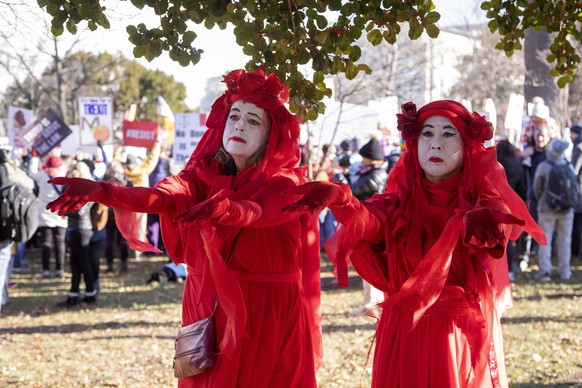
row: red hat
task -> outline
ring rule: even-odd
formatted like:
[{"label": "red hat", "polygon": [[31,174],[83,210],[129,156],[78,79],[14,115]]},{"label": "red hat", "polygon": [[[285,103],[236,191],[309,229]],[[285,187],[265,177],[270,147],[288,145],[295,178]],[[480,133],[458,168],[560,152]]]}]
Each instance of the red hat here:
[{"label": "red hat", "polygon": [[50,155],[43,166],[43,169],[47,169],[58,168],[62,166],[63,162],[62,158],[58,156],[54,155]]},{"label": "red hat", "polygon": [[448,118],[460,132],[464,139],[472,143],[476,143],[481,144],[485,141],[493,138],[493,125],[484,117],[475,112],[471,113],[461,104],[455,101],[449,100],[438,100],[425,105],[417,111],[414,103],[410,102],[402,105],[402,114],[397,114],[398,128],[404,140],[411,140],[417,138],[420,133],[423,124],[429,117],[436,116],[442,116]]},{"label": "red hat", "polygon": [[275,168],[295,168],[300,162],[299,140],[300,128],[296,116],[290,113],[285,105],[289,97],[288,88],[274,73],[266,76],[262,70],[248,71],[238,69],[228,73],[223,80],[227,87],[226,91],[213,104],[210,112],[206,121],[207,130],[188,161],[185,168],[189,169],[203,160],[209,158],[213,159],[222,143],[222,136],[231,105],[236,101],[241,100],[252,103],[268,112],[271,122],[271,128],[265,157],[256,172],[260,173]]}]

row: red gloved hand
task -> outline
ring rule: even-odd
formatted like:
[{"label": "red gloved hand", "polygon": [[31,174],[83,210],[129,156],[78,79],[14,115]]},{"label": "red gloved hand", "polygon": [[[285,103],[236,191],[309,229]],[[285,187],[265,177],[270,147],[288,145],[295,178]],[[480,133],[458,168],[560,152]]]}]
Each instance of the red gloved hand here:
[{"label": "red gloved hand", "polygon": [[46,205],[46,209],[55,212],[62,216],[68,213],[78,210],[88,202],[99,202],[104,199],[106,192],[99,183],[89,179],[79,178],[56,177],[47,181],[56,185],[62,185],[68,187],[58,198]]},{"label": "red gloved hand", "polygon": [[501,226],[503,224],[511,224],[524,225],[524,221],[510,214],[502,212],[498,210],[484,207],[480,207],[466,212],[463,218],[465,229],[464,242],[466,245],[471,244],[479,247],[494,248],[499,244],[503,244],[505,238]]},{"label": "red gloved hand", "polygon": [[233,194],[234,191],[225,189],[220,191],[210,198],[203,202],[199,203],[191,208],[189,211],[183,213],[177,217],[177,221],[184,223],[192,223],[200,219],[211,220],[218,218],[229,211],[231,202],[228,197]]},{"label": "red gloved hand", "polygon": [[302,185],[293,187],[284,191],[285,194],[292,195],[302,195],[301,199],[290,205],[286,206],[281,210],[284,212],[307,212],[313,214],[318,212],[331,205],[338,205],[349,200],[349,198],[346,194],[347,189],[349,193],[349,187],[344,184],[322,181],[313,181]]}]

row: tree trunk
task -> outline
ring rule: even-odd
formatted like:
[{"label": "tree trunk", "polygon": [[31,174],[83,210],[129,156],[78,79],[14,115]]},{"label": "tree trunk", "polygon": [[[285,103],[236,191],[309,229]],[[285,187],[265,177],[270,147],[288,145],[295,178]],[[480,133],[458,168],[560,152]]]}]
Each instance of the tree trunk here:
[{"label": "tree trunk", "polygon": [[554,118],[561,129],[564,125],[564,121],[561,114],[563,110],[560,103],[559,92],[555,78],[549,74],[551,67],[546,58],[549,52],[549,47],[551,43],[551,39],[549,34],[544,27],[537,31],[531,27],[525,31],[524,48],[523,46],[525,61],[526,73],[524,87],[524,96],[527,103],[531,102],[534,97],[538,96],[543,98],[545,103],[550,109],[550,116]]}]

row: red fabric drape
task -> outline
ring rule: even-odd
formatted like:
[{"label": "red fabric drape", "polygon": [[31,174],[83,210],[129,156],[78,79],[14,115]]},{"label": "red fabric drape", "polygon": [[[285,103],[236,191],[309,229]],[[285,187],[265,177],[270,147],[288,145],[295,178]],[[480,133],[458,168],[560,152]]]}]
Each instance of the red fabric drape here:
[{"label": "red fabric drape", "polygon": [[[364,279],[387,294],[378,328],[373,377],[373,387],[448,384],[461,387],[506,386],[500,323],[501,314],[512,305],[506,258],[496,259],[486,250],[463,244],[464,230],[463,215],[476,207],[486,206],[512,214],[523,221],[523,225],[504,225],[505,241],[515,239],[525,230],[541,243],[545,243],[544,234],[531,217],[525,205],[508,184],[502,167],[496,162],[495,148],[466,147],[464,169],[461,174],[436,184],[425,181],[417,159],[414,139],[391,172],[386,193],[373,197],[362,205],[353,200],[347,208],[358,208],[357,212],[340,208],[333,210],[341,224],[325,249],[337,266],[339,280],[345,279],[347,265],[351,264]],[[384,243],[376,244],[365,240],[365,236],[375,236],[379,231],[384,235]],[[444,324],[443,318],[457,327],[452,342],[440,342],[442,338],[449,338],[450,323]],[[427,342],[418,349],[420,337]],[[376,218],[380,223],[368,222],[369,218]],[[446,332],[439,332],[441,324]]]},{"label": "red fabric drape", "polygon": [[[183,170],[179,174],[159,182],[155,187],[172,206],[160,215],[162,233],[166,250],[175,263],[187,263],[188,271],[183,300],[183,326],[210,315],[217,295],[220,303],[216,315],[217,331],[220,352],[216,366],[209,372],[179,381],[180,387],[255,386],[288,384],[305,387],[315,386],[315,370],[321,363],[323,351],[321,329],[318,224],[310,217],[298,218],[280,211],[284,206],[293,203],[298,197],[281,195],[287,188],[307,182],[306,169],[299,166],[299,124],[279,99],[280,82],[273,76],[263,77],[262,72],[248,73],[242,72],[225,77],[229,89],[213,105],[206,124],[208,128]],[[225,167],[214,159],[221,145],[224,125],[232,103],[238,99],[253,103],[269,112],[271,128],[265,157],[259,163],[233,175],[225,175]],[[185,224],[176,221],[177,216],[212,199],[213,195],[229,189],[229,202],[238,210],[226,209],[221,218]],[[253,206],[243,206],[245,201],[253,202]],[[271,326],[262,329],[263,322]],[[124,213],[119,208],[115,215]]]}]

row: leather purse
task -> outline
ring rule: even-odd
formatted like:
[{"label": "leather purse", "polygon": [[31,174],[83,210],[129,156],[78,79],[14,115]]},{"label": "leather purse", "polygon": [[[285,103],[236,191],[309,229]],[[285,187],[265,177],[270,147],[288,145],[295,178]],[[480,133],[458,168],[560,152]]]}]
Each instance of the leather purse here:
[{"label": "leather purse", "polygon": [[175,378],[184,378],[200,374],[212,368],[216,360],[216,336],[215,319],[214,317],[218,303],[217,299],[214,310],[210,316],[179,329],[175,342],[175,353],[173,366]]}]

